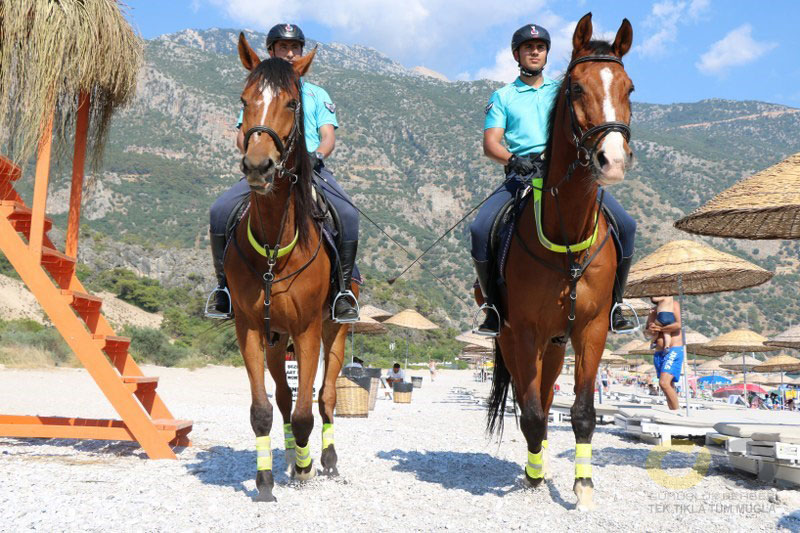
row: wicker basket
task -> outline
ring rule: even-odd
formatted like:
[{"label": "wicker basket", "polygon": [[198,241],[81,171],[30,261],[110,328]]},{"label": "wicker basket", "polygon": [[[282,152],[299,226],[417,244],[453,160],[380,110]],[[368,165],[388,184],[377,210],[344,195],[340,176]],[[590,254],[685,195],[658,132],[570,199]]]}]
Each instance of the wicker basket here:
[{"label": "wicker basket", "polygon": [[413,383],[395,383],[393,387],[393,397],[394,403],[411,403],[411,398],[413,387]]},{"label": "wicker basket", "polygon": [[414,388],[421,388],[423,380],[423,377],[419,376],[413,376],[411,377],[411,381],[412,383]]},{"label": "wicker basket", "polygon": [[336,398],[335,415],[339,417],[368,417],[369,411],[369,389],[371,378],[353,378],[341,376],[336,379],[335,385],[336,389]]},{"label": "wicker basket", "polygon": [[374,410],[376,403],[380,381],[380,379],[375,377],[371,377],[370,380],[369,398],[368,403],[370,411]]}]

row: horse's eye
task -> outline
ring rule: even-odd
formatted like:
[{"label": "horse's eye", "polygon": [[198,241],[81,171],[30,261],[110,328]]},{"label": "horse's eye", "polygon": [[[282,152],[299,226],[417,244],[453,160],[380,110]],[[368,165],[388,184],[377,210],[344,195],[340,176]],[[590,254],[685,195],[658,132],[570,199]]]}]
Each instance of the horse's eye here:
[{"label": "horse's eye", "polygon": [[583,88],[578,84],[576,83],[572,85],[571,90],[572,94],[576,96],[581,96],[583,93]]},{"label": "horse's eye", "polygon": [[633,93],[635,90],[635,86],[632,85],[629,91],[629,95]]},{"label": "horse's eye", "polygon": [[292,99],[287,103],[287,107],[292,110],[296,110],[298,106],[298,102],[296,99]]}]

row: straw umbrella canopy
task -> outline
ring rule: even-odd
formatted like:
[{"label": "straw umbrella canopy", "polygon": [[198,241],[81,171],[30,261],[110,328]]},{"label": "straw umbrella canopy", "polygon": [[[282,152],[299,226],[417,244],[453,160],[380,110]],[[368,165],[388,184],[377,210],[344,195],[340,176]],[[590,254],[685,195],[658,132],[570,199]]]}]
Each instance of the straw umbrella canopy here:
[{"label": "straw umbrella canopy", "polygon": [[493,350],[494,346],[493,340],[485,336],[478,335],[470,331],[466,331],[455,337],[455,340],[465,343],[469,346],[476,346],[489,351]]},{"label": "straw umbrella canopy", "polygon": [[717,359],[718,360],[713,360],[707,361],[701,364],[696,369],[703,372],[717,372],[723,370],[721,360]]},{"label": "straw umbrella canopy", "polygon": [[744,373],[751,372],[756,367],[762,364],[763,362],[751,356],[745,356],[740,360],[736,360],[735,362],[723,363],[720,366],[725,369]]},{"label": "straw umbrella canopy", "polygon": [[769,339],[755,332],[744,329],[737,329],[726,333],[709,341],[704,345],[708,349],[717,352],[733,352],[737,353],[750,352],[763,352],[776,351],[776,348],[764,345]]},{"label": "straw umbrella canopy", "polygon": [[743,180],[719,194],[703,206],[675,223],[676,228],[692,233],[712,236],[751,239],[800,239],[800,153],[795,153],[779,163]]},{"label": "straw umbrella canopy", "polygon": [[647,300],[639,298],[625,298],[623,301],[623,306],[619,308],[625,316],[633,316],[633,310],[640,318],[640,320],[645,319],[653,307],[653,304]]},{"label": "straw umbrella canopy", "polygon": [[647,364],[643,364],[634,368],[633,371],[637,373],[655,373],[655,368],[653,365]]},{"label": "straw umbrella canopy", "polygon": [[131,101],[134,95],[139,71],[143,61],[143,43],[125,19],[116,0],[28,0],[0,2],[0,111],[0,131],[8,151],[7,156],[18,163],[26,163],[35,152],[40,138],[46,132],[52,113],[56,154],[64,153],[70,141],[82,95],[90,95],[90,116],[88,136],[89,152],[97,164],[100,160],[113,111]]},{"label": "straw umbrella canopy", "polygon": [[632,355],[653,355],[655,350],[651,347],[651,341],[636,341],[636,345],[632,347],[627,350],[627,354]]},{"label": "straw umbrella canopy", "polygon": [[360,307],[360,315],[368,317],[380,322],[392,316],[392,313],[379,308],[370,304],[365,305]]},{"label": "straw umbrella canopy", "polygon": [[613,353],[608,349],[604,349],[603,353],[601,357],[601,364],[624,364],[627,362],[626,359],[621,356],[617,355]]},{"label": "straw umbrella canopy", "polygon": [[385,333],[389,330],[382,324],[374,319],[362,314],[360,318],[357,322],[350,324],[350,329],[352,333],[372,334]]},{"label": "straw umbrella canopy", "polygon": [[642,358],[634,358],[632,359],[626,359],[626,364],[630,365],[633,367],[643,364],[647,364],[647,361]]},{"label": "straw umbrella canopy", "polygon": [[[389,324],[409,329],[426,330],[438,329],[439,327],[416,311],[411,309],[405,309],[384,321],[383,324]],[[405,366],[407,369],[408,361],[408,335],[406,335],[406,362]]]},{"label": "straw umbrella canopy", "polygon": [[769,358],[769,359],[752,369],[757,372],[778,372],[782,373],[787,372],[795,372],[800,371],[800,359],[783,354]]},{"label": "straw umbrella canopy", "polygon": [[800,325],[790,327],[790,328],[765,342],[766,345],[770,346],[800,349]]},{"label": "straw umbrella canopy", "polygon": [[706,294],[737,290],[760,285],[772,278],[772,273],[754,264],[729,254],[714,249],[702,243],[685,240],[679,240],[667,243],[635,264],[631,269],[625,294],[629,297],[657,296],[682,294]]},{"label": "straw umbrella canopy", "polygon": [[641,345],[643,341],[636,339],[632,339],[618,348],[612,352],[618,355],[631,355],[630,350],[634,349]]}]

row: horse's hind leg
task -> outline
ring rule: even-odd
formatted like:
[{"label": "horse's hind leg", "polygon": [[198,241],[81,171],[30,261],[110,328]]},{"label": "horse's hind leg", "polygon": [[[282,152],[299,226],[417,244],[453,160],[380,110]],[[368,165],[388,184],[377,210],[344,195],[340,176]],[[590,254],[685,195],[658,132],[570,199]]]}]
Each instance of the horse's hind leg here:
[{"label": "horse's hind leg", "polygon": [[573,489],[578,499],[577,510],[590,510],[594,508],[591,460],[591,442],[596,423],[596,414],[594,404],[594,391],[596,375],[607,335],[607,321],[597,319],[581,331],[576,332],[572,337],[573,344],[576,348],[575,381],[575,401],[571,409],[571,422],[576,441],[575,464],[575,480]]},{"label": "horse's hind leg", "polygon": [[251,391],[251,398],[250,421],[256,436],[257,466],[256,485],[258,492],[255,501],[272,502],[277,501],[273,494],[274,480],[272,469],[272,450],[269,436],[273,420],[273,409],[267,397],[264,378],[264,365],[263,346],[260,329],[250,329],[242,321],[236,320],[236,327],[237,337],[247,370]]},{"label": "horse's hind leg", "polygon": [[321,341],[321,318],[309,324],[306,330],[299,334],[293,334],[298,363],[299,374],[297,399],[291,423],[296,442],[296,453],[294,477],[299,480],[307,480],[313,478],[316,474],[311,456],[309,439],[314,423],[312,410],[313,394],[313,384],[318,366]]},{"label": "horse's hind leg", "polygon": [[295,441],[291,425],[292,393],[287,381],[285,357],[288,340],[288,335],[282,335],[275,346],[267,348],[267,366],[276,385],[276,404],[282,416],[283,424],[285,455],[287,472],[291,474],[295,461]]},{"label": "horse's hind leg", "polygon": [[554,398],[554,386],[561,371],[563,364],[565,345],[547,344],[543,358],[541,388],[541,395],[544,411],[544,418],[545,428],[544,437],[542,441],[542,463],[543,477],[547,480],[551,479],[547,454],[548,442],[548,434],[549,414]]},{"label": "horse's hind leg", "polygon": [[338,476],[337,462],[338,458],[334,444],[334,410],[336,402],[336,395],[335,382],[343,364],[348,326],[327,321],[323,325],[323,348],[325,355],[325,372],[323,385],[319,395],[319,409],[323,422],[322,447],[321,463],[324,475]]}]

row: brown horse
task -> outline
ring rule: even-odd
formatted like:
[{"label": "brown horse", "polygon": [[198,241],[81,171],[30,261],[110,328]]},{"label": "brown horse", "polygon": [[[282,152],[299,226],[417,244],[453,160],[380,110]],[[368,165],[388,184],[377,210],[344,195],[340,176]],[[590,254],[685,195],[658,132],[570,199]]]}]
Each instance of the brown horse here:
[{"label": "brown horse", "polygon": [[[291,63],[277,57],[261,61],[241,33],[238,48],[241,62],[250,73],[241,96],[244,107],[243,124],[245,151],[241,166],[251,190],[249,212],[242,218],[226,256],[225,271],[232,297],[237,337],[249,377],[252,397],[250,420],[256,436],[257,464],[256,483],[259,501],[275,501],[273,494],[272,451],[269,437],[273,421],[273,409],[266,394],[264,367],[265,362],[276,384],[276,402],[283,418],[287,465],[297,479],[310,479],[315,473],[308,440],[313,427],[312,396],[321,343],[324,349],[325,375],[319,395],[319,409],[323,424],[321,465],[325,474],[337,475],[337,456],[333,442],[333,412],[336,400],[335,380],[342,366],[348,325],[331,322],[329,310],[330,298],[331,262],[324,250],[312,200],[311,166],[305,145],[300,79],[310,68],[315,51]],[[286,379],[285,354],[289,337],[293,340],[299,371],[299,384],[295,409],[292,415],[292,395]]]},{"label": "brown horse", "polygon": [[[574,488],[580,509],[592,508],[591,441],[595,425],[594,382],[609,327],[610,305],[617,261],[614,246],[607,241],[608,229],[604,216],[598,216],[597,186],[621,182],[633,154],[628,146],[630,113],[629,96],[633,88],[620,59],[630,50],[633,28],[625,18],[613,43],[592,40],[591,13],[581,18],[574,32],[572,60],[566,72],[551,118],[550,140],[544,157],[550,162],[545,184],[536,184],[541,199],[528,202],[519,217],[517,237],[511,245],[505,272],[507,290],[502,299],[506,317],[497,344],[493,386],[490,398],[488,428],[490,432],[502,424],[509,384],[513,384],[514,395],[520,410],[520,426],[529,447],[525,479],[535,487],[545,478],[544,450],[547,446],[547,424],[556,380],[562,369],[566,341],[570,339],[576,352],[574,401],[570,416],[576,441],[576,467]],[[547,237],[573,245],[564,254]],[[535,211],[538,202],[541,210],[539,230]],[[579,242],[589,247],[581,251],[573,250]],[[482,303],[479,289],[475,297]]]}]

